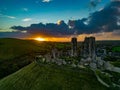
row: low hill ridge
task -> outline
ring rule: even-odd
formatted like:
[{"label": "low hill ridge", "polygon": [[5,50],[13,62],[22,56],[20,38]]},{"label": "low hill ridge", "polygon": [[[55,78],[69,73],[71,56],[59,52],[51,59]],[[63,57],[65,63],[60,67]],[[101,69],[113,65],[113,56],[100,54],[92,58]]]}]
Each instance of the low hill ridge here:
[{"label": "low hill ridge", "polygon": [[106,87],[105,87],[98,82],[94,74],[91,70],[87,69],[82,69],[74,68],[66,66],[60,66],[53,64],[42,64],[38,65],[37,63],[33,62],[33,63],[27,66],[12,74],[7,77],[6,77],[1,80],[0,81],[0,90],[106,90]]}]

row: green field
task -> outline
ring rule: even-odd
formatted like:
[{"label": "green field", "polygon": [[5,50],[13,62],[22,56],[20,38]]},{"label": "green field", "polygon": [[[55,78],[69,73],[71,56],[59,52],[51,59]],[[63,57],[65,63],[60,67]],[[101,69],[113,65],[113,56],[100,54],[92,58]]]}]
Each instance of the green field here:
[{"label": "green field", "polygon": [[95,76],[91,70],[87,69],[79,69],[71,68],[67,66],[59,66],[52,64],[41,64],[39,65],[34,62],[33,63],[25,67],[13,74],[8,76],[9,77],[4,78],[1,80],[0,81],[0,90],[106,90],[107,88],[100,84],[97,80]]},{"label": "green field", "polygon": [[120,52],[120,46],[115,46],[117,47],[113,47],[112,50],[114,52]]},{"label": "green field", "polygon": [[37,53],[39,53],[44,54],[49,52],[51,48],[51,43],[47,42],[40,42],[28,40],[15,39],[9,38],[2,38],[4,39],[0,39],[0,78],[2,78],[14,72],[27,65],[34,61],[35,55]]},{"label": "green field", "polygon": [[4,39],[0,39],[0,61],[3,60],[10,59],[14,59],[16,57],[21,56],[25,54],[28,54],[36,52],[48,52],[46,51],[50,49],[50,48],[47,42],[46,43],[42,42],[33,41],[27,40],[16,39],[6,38],[2,38]]}]

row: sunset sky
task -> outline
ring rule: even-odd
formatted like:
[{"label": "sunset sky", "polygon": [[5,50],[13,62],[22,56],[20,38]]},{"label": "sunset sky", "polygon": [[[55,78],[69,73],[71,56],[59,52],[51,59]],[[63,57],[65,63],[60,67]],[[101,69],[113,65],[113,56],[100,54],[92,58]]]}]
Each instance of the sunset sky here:
[{"label": "sunset sky", "polygon": [[120,0],[0,0],[0,38],[7,38],[5,37],[14,38],[25,38],[27,39],[39,37],[44,38],[48,41],[57,41],[55,40],[62,41],[69,41],[75,32],[76,33],[79,41],[84,40],[82,39],[86,36],[94,36],[99,40],[120,40]]}]

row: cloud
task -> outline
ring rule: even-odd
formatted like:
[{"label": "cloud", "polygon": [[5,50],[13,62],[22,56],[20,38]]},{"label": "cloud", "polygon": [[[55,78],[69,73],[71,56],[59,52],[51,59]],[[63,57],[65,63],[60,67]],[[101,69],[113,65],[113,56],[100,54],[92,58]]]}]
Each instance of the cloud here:
[{"label": "cloud", "polygon": [[17,17],[11,16],[5,16],[12,19],[15,19]]},{"label": "cloud", "polygon": [[33,20],[30,18],[25,18],[21,21],[26,22]]},{"label": "cloud", "polygon": [[91,14],[88,18],[84,18],[80,20],[73,20],[73,21],[71,20],[69,21],[69,25],[73,27],[79,32],[77,33],[91,33],[106,32],[110,32],[116,30],[120,30],[120,26],[118,25],[120,21],[120,20],[117,19],[120,18],[120,11],[119,13],[118,8],[120,8],[120,2],[116,1],[114,2],[112,2],[101,10],[95,12]]},{"label": "cloud", "polygon": [[28,33],[32,34],[36,34],[37,36],[37,34],[47,36],[54,36],[61,37],[59,36],[69,35],[73,33],[73,31],[71,31],[66,23],[62,20],[61,21],[59,24],[53,23],[49,23],[45,24],[41,23],[37,24],[32,24],[29,26],[28,27],[16,26],[11,27],[11,29],[17,30],[21,30],[19,31],[23,30],[27,30],[28,32]]},{"label": "cloud", "polygon": [[45,2],[48,3],[52,1],[53,0],[44,0],[41,2]]},{"label": "cloud", "polygon": [[3,17],[12,19],[16,19],[16,17],[7,15],[0,14],[0,17]]},{"label": "cloud", "polygon": [[0,32],[0,38],[26,38],[30,37],[30,35],[26,33],[16,32]]},{"label": "cloud", "polygon": [[56,23],[49,23],[45,24],[41,23],[35,24],[31,24],[31,25],[27,27],[19,26],[15,26],[11,27],[11,29],[18,30],[27,30],[27,33],[34,34],[34,35],[37,34],[48,36],[55,36],[59,37],[72,35],[73,33],[77,31],[78,34],[91,34],[105,32],[111,32],[118,31],[120,30],[120,26],[119,24],[120,20],[117,19],[120,18],[120,13],[118,9],[119,7],[120,9],[120,3],[119,1],[115,1],[113,2],[112,2],[108,5],[102,9],[91,14],[88,18],[84,18],[77,20],[69,20],[67,24],[62,20],[60,20]]},{"label": "cloud", "polygon": [[90,0],[89,6],[90,10],[93,8],[97,7],[97,5],[102,1],[100,0]]},{"label": "cloud", "polygon": [[119,36],[120,38],[120,30],[118,31],[119,30],[114,30],[112,33],[112,35]]},{"label": "cloud", "polygon": [[28,8],[22,8],[22,10],[27,12],[28,10]]},{"label": "cloud", "polygon": [[[12,33],[16,32],[23,33],[27,33],[27,31],[25,29],[24,31],[22,27],[21,30],[8,29],[6,29],[0,28],[0,33]],[[20,28],[20,27],[19,26],[19,28]]]},{"label": "cloud", "polygon": [[103,32],[99,33],[91,34],[92,36],[96,37],[97,40],[120,40],[120,31],[116,30],[118,31],[108,32]]},{"label": "cloud", "polygon": [[120,0],[110,0],[113,1],[120,1]]},{"label": "cloud", "polygon": [[13,30],[9,29],[11,30],[0,29],[0,33],[5,32],[17,32],[17,30]]}]

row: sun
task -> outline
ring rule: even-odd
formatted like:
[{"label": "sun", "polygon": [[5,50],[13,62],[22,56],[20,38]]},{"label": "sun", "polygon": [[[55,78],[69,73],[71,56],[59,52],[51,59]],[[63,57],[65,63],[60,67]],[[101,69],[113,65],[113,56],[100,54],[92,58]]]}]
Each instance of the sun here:
[{"label": "sun", "polygon": [[35,38],[36,41],[45,41],[45,38],[37,37],[39,38]]}]

